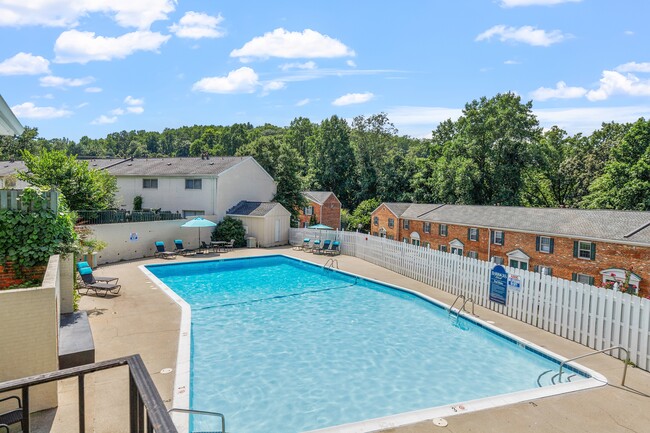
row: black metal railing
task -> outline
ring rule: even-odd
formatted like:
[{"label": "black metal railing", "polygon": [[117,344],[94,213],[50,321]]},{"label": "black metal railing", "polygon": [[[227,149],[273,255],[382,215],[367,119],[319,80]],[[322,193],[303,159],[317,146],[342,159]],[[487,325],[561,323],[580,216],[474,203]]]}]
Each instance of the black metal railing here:
[{"label": "black metal railing", "polygon": [[76,212],[78,225],[93,224],[104,224],[134,222],[142,222],[172,220],[184,219],[182,214],[176,212],[156,210],[146,211],[107,210],[81,210]]},{"label": "black metal railing", "polygon": [[85,420],[85,393],[84,378],[86,374],[123,366],[127,366],[129,370],[129,417],[130,433],[178,433],[153,382],[140,356],[136,355],[61,370],[4,382],[0,382],[0,394],[12,391],[21,390],[23,419],[22,429],[23,433],[30,433],[29,410],[30,405],[29,396],[30,387],[74,377],[78,378],[78,401],[79,433],[85,433],[86,429]]}]

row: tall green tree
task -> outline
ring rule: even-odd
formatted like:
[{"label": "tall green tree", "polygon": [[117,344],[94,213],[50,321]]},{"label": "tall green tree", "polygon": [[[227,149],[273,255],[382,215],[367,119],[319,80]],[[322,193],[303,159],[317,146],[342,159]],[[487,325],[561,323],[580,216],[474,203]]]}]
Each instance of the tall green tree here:
[{"label": "tall green tree", "polygon": [[603,174],[596,179],[589,187],[590,194],[584,198],[583,205],[588,208],[601,209],[639,210],[644,211],[650,210],[650,121],[641,118],[631,126],[620,143],[611,149],[611,155],[603,170]]},{"label": "tall green tree", "polygon": [[354,153],[350,141],[350,128],[345,120],[335,115],[322,121],[314,138],[314,144],[313,151],[310,155],[309,166],[310,174],[313,180],[312,188],[316,189],[333,191],[342,203],[343,207],[350,207],[354,200],[356,185],[354,174],[355,160]]},{"label": "tall green tree", "polygon": [[18,178],[40,188],[55,188],[63,194],[70,209],[74,211],[79,210],[88,210],[107,209],[113,207],[117,186],[116,179],[106,171],[90,169],[87,162],[77,161],[75,156],[56,150],[43,150],[37,156],[26,150],[22,155],[27,171],[17,173]]},{"label": "tall green tree", "polygon": [[347,229],[351,231],[358,230],[370,232],[371,228],[371,214],[382,202],[377,198],[373,198],[361,202],[349,216]]}]

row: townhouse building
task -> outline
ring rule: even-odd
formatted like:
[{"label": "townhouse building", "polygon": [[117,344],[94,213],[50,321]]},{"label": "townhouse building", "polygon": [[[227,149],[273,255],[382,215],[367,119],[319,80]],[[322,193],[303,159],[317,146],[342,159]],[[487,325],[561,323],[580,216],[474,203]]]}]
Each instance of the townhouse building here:
[{"label": "townhouse building", "polygon": [[382,203],[371,215],[371,234],[449,253],[461,255],[575,281],[633,292],[640,290],[646,294],[650,293],[650,212],[630,211],[539,208],[398,203]]},{"label": "townhouse building", "polygon": [[308,205],[299,212],[299,227],[304,228],[310,226],[313,218],[318,223],[329,226],[335,229],[341,229],[341,203],[334,193],[330,191],[305,191],[301,194],[308,200]]}]

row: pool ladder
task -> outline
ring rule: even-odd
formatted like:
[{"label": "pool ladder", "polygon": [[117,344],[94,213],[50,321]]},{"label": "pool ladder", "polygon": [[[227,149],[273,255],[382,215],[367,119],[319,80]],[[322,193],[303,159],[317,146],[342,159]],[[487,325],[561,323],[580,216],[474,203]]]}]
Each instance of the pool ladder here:
[{"label": "pool ladder", "polygon": [[[448,313],[448,317],[449,317],[455,314],[457,321],[460,316],[460,313],[464,310],[468,312],[465,308],[467,303],[471,303],[472,307],[471,315],[476,316],[474,309],[475,305],[475,301],[471,298],[468,298],[462,294],[457,296],[449,309]],[[453,308],[457,302],[462,299],[463,302],[461,306],[455,313]]]},{"label": "pool ladder", "polygon": [[327,260],[324,266],[324,268],[334,268],[339,269],[338,260],[333,258],[331,258]]},{"label": "pool ladder", "polygon": [[176,412],[181,413],[196,415],[201,415],[212,416],[217,417],[221,419],[221,430],[216,430],[213,432],[193,432],[196,433],[226,433],[225,422],[225,417],[222,413],[198,410],[178,408],[172,408],[168,410],[168,413]]}]

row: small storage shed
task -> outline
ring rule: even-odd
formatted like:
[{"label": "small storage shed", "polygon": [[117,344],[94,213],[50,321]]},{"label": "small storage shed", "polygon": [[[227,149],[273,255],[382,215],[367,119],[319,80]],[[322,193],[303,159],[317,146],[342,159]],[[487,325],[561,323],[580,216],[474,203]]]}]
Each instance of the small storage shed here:
[{"label": "small storage shed", "polygon": [[284,245],[289,244],[290,212],[279,203],[275,202],[263,202],[241,201],[227,212],[227,215],[242,221],[246,231],[246,237],[255,237],[259,247],[270,247],[275,246]]}]

